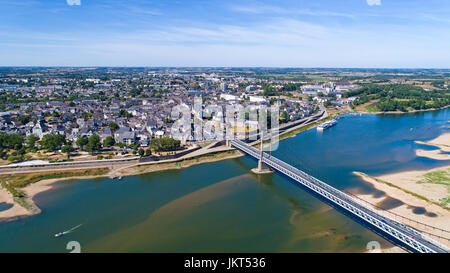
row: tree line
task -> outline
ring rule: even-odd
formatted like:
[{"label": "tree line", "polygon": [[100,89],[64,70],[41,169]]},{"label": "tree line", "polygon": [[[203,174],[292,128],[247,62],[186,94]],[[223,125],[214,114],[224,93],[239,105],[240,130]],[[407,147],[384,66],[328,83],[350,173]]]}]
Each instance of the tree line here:
[{"label": "tree line", "polygon": [[408,85],[381,85],[369,84],[358,89],[346,92],[342,95],[346,98],[355,96],[359,96],[353,103],[354,107],[368,102],[372,100],[378,100],[376,107],[381,111],[408,111],[408,109],[421,110],[427,109],[442,108],[450,105],[450,90],[440,90],[426,91],[420,87]]},{"label": "tree line", "polygon": [[[102,143],[98,134],[94,134],[89,137],[84,136],[80,137],[73,144],[72,141],[67,140],[65,135],[57,134],[45,134],[40,141],[36,135],[32,134],[26,137],[19,134],[8,134],[4,132],[0,132],[0,158],[13,162],[22,161],[29,158],[25,155],[29,152],[34,152],[38,151],[38,143],[40,150],[45,150],[48,152],[53,152],[60,151],[67,154],[68,159],[75,150],[74,144],[80,148],[80,150],[89,152],[91,155],[100,152],[105,147],[110,147],[115,146],[124,147],[124,143],[116,143],[115,139],[111,136],[107,136]],[[135,149],[132,153],[142,156],[148,156],[152,154],[152,150],[156,152],[165,152],[178,150],[181,146],[181,142],[168,136],[160,138],[154,138],[150,141],[149,149],[145,150],[141,148],[139,144],[133,144],[129,146]],[[115,126],[110,126],[115,128]]]}]

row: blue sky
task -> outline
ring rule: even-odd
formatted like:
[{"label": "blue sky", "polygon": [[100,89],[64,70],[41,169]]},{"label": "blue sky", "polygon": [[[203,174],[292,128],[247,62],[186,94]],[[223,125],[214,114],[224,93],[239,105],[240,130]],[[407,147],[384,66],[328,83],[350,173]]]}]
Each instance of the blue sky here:
[{"label": "blue sky", "polygon": [[257,0],[183,0],[179,1],[165,0],[153,1],[135,0],[0,0],[0,66],[240,66],[293,67],[359,67],[404,68],[450,68],[450,0],[281,0],[277,1]]}]

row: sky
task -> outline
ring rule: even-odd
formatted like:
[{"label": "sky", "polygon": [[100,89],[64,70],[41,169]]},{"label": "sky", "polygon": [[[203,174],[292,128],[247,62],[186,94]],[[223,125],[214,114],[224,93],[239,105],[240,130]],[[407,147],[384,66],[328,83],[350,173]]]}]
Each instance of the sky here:
[{"label": "sky", "polygon": [[121,0],[0,0],[0,66],[166,66],[273,67],[413,68],[450,68],[450,1],[446,0],[206,0]]}]

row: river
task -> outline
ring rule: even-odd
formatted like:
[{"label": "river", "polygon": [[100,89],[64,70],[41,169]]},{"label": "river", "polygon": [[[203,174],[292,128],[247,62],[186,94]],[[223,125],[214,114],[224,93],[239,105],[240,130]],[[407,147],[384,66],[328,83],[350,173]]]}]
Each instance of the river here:
[{"label": "river", "polygon": [[[393,247],[390,243],[298,187],[287,178],[278,174],[259,176],[250,173],[250,169],[256,167],[257,161],[246,155],[240,158],[194,166],[186,169],[158,172],[112,180],[108,178],[61,182],[56,184],[52,190],[37,195],[34,200],[42,210],[42,214],[7,223],[0,223],[0,252],[70,252],[65,248],[69,241],[79,241],[82,252],[364,252],[369,241],[378,241],[384,247]],[[355,189],[362,192],[370,192],[374,190],[350,172],[359,171],[374,175],[412,169],[426,169],[450,164],[448,161],[441,161],[415,156],[415,149],[434,149],[429,146],[414,144],[415,140],[430,140],[449,130],[450,109],[440,111],[399,115],[378,115],[346,116],[338,120],[338,124],[322,132],[313,129],[282,141],[273,155],[303,170],[344,191]],[[53,234],[68,230],[81,224],[77,229],[56,239]]]}]

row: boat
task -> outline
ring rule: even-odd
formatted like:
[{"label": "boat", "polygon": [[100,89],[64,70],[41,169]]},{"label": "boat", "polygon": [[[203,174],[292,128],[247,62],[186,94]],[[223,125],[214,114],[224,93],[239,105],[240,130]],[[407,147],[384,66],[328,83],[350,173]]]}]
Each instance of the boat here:
[{"label": "boat", "polygon": [[333,126],[337,124],[337,121],[334,119],[333,118],[332,120],[325,122],[321,124],[316,128],[319,130],[323,130]]},{"label": "boat", "polygon": [[74,227],[66,231],[60,232],[55,234],[54,237],[59,237],[64,235],[70,233],[81,226],[82,224],[79,225]]},{"label": "boat", "polygon": [[54,235],[56,237],[64,236],[62,235],[66,234],[66,232],[61,232]]}]

